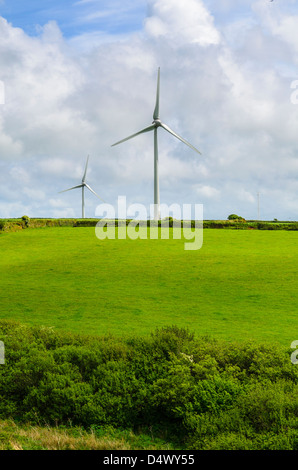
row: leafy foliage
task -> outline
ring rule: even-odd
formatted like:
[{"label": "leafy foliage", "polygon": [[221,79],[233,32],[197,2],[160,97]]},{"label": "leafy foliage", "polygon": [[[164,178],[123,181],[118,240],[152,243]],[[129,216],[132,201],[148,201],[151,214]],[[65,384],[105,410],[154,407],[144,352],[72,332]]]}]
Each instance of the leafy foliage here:
[{"label": "leafy foliage", "polygon": [[22,216],[22,222],[24,226],[24,227],[28,228],[30,224],[30,219],[27,215],[23,215],[25,216]]},{"label": "leafy foliage", "polygon": [[231,214],[228,216],[228,220],[239,220],[243,221],[246,220],[242,217],[236,214]]},{"label": "leafy foliage", "polygon": [[83,426],[87,429],[111,426],[123,429],[153,429],[187,449],[298,449],[298,369],[290,362],[290,352],[277,345],[268,345],[227,343],[204,337],[196,337],[186,329],[180,329],[175,326],[159,329],[146,338],[93,337],[54,332],[51,328],[28,327],[14,322],[0,321],[0,338],[5,344],[5,364],[0,367],[0,418],[39,424],[46,424]]}]

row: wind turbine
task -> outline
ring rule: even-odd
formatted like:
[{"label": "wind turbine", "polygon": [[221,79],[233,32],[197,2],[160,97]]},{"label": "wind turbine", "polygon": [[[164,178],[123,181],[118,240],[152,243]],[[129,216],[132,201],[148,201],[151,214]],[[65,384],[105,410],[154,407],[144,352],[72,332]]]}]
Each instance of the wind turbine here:
[{"label": "wind turbine", "polygon": [[86,176],[89,158],[89,154],[87,158],[87,159],[84,173],[81,184],[70,188],[59,192],[60,193],[66,192],[74,189],[81,188],[82,188],[82,218],[85,218],[85,198],[84,191],[85,187],[88,189],[100,199],[104,202],[96,193],[86,182]]},{"label": "wind turbine", "polygon": [[201,154],[197,149],[184,139],[176,133],[160,120],[159,110],[160,92],[160,68],[158,68],[157,88],[156,97],[155,109],[154,109],[152,126],[151,125],[136,133],[112,145],[112,147],[124,142],[137,136],[141,134],[149,132],[154,130],[154,219],[159,221],[160,217],[160,199],[159,188],[158,165],[158,138],[157,131],[159,127],[161,127],[188,146],[198,153]]}]

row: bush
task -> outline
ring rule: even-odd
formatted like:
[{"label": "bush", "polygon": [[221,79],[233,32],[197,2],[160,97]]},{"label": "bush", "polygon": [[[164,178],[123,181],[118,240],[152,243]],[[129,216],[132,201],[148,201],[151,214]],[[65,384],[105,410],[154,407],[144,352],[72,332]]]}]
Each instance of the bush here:
[{"label": "bush", "polygon": [[268,345],[227,343],[209,338],[197,337],[186,329],[171,326],[154,331],[150,336],[143,338],[90,337],[56,332],[49,328],[28,327],[17,323],[1,320],[0,325],[0,339],[5,345],[5,366],[0,366],[0,418],[39,423],[66,425],[70,423],[88,428],[93,427],[112,426],[124,429],[146,429],[161,434],[186,449],[298,449],[298,370],[290,361],[290,352],[279,346]]},{"label": "bush", "polygon": [[87,220],[76,220],[74,224],[74,227],[95,227],[98,222],[98,220],[91,220],[85,219]]},{"label": "bush", "polygon": [[235,214],[231,214],[228,216],[228,220],[233,220],[244,221],[246,220],[242,217]]},{"label": "bush", "polygon": [[28,228],[30,223],[30,218],[28,216],[24,215],[23,217],[22,215],[22,222],[25,227]]}]

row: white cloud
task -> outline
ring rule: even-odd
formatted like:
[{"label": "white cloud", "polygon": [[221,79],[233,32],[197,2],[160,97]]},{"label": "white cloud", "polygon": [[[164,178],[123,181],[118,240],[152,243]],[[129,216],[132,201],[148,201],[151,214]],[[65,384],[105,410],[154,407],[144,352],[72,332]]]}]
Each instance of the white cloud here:
[{"label": "white cloud", "polygon": [[18,218],[23,216],[24,215],[28,215],[30,212],[30,205],[32,204],[25,205],[20,202],[1,202],[0,200],[0,208],[1,218]]},{"label": "white cloud", "polygon": [[22,167],[18,166],[14,166],[10,171],[9,173],[13,180],[18,183],[28,184],[30,181],[30,175],[28,171]]},{"label": "white cloud", "polygon": [[62,208],[63,211],[65,206],[65,201],[64,201],[61,199],[56,198],[53,198],[49,199],[49,206],[52,208]]},{"label": "white cloud", "polygon": [[17,157],[21,155],[23,148],[22,142],[16,137],[9,135],[7,131],[4,128],[3,124],[0,118],[0,143],[1,155],[3,159],[7,158],[8,159],[13,157]]},{"label": "white cloud", "polygon": [[53,157],[55,158],[45,158],[38,162],[37,165],[42,175],[50,175],[54,177],[58,177],[64,174],[66,178],[81,179],[83,175],[84,169],[84,165],[85,161],[82,157],[82,164],[73,162],[71,159],[67,160],[62,158]]},{"label": "white cloud", "polygon": [[201,197],[206,198],[216,198],[220,195],[220,191],[216,188],[206,185],[200,185],[196,190],[197,194]]},{"label": "white cloud", "polygon": [[179,44],[191,44],[195,43],[203,46],[213,44],[218,44],[220,41],[220,35],[214,26],[212,17],[201,0],[186,0],[182,2],[178,0],[149,0],[149,6],[150,15],[145,22],[145,27],[147,34],[156,38],[164,37],[173,42],[174,45]]},{"label": "white cloud", "polygon": [[46,197],[45,192],[41,190],[30,187],[24,187],[22,190],[24,194],[24,195],[33,200],[36,202],[37,201],[43,201]]},{"label": "white cloud", "polygon": [[[152,203],[153,185],[153,135],[144,135],[111,149],[111,144],[151,124],[155,101],[157,66],[161,66],[161,119],[202,152],[202,157],[165,132],[159,132],[161,202],[202,202],[206,218],[221,218],[235,211],[247,218],[256,216],[256,194],[260,188],[273,196],[263,201],[262,213],[282,219],[284,213],[295,218],[295,200],[297,188],[290,180],[297,177],[297,141],[298,107],[290,103],[291,81],[287,77],[297,62],[296,33],[289,13],[263,5],[264,1],[246,2],[245,16],[236,2],[217,3],[198,0],[150,0],[143,30],[137,33],[90,31],[66,41],[55,21],[45,25],[34,39],[0,18],[0,79],[5,83],[6,101],[0,108],[0,154],[1,158],[0,187],[0,209],[12,216],[28,212],[37,216],[80,216],[80,195],[73,192],[58,196],[58,191],[80,183],[87,155],[91,154],[87,178],[94,190],[108,202],[116,201],[118,195],[126,195],[130,202]],[[98,202],[92,195],[88,199],[88,215],[93,216]],[[115,7],[114,1],[108,11]]]}]

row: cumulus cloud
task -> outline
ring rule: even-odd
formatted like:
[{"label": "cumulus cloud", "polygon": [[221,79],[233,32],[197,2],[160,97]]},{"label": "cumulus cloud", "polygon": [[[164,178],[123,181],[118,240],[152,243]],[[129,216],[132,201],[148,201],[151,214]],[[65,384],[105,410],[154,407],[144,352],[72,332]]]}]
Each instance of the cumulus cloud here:
[{"label": "cumulus cloud", "polygon": [[199,185],[197,188],[197,193],[200,197],[209,198],[216,198],[220,195],[220,191],[216,188],[210,186],[204,185]]},{"label": "cumulus cloud", "polygon": [[[148,9],[141,31],[119,31],[93,30],[65,39],[60,26],[53,20],[41,27],[34,38],[0,17],[0,78],[5,84],[5,104],[0,106],[0,208],[6,216],[21,216],[23,211],[30,216],[80,216],[80,195],[69,193],[57,196],[59,191],[79,183],[83,173],[86,157],[90,155],[88,179],[94,190],[108,202],[114,203],[119,195],[126,195],[131,202],[141,202],[149,206],[153,198],[153,134],[143,135],[112,148],[111,144],[151,124],[155,101],[157,68],[161,66],[161,119],[202,152],[200,156],[161,129],[159,135],[161,203],[199,202],[205,204],[204,213],[207,218],[225,218],[231,211],[252,219],[257,216],[256,192],[263,191],[263,217],[295,218],[297,209],[295,202],[298,178],[297,138],[298,108],[290,100],[292,80],[296,79],[297,43],[292,12],[280,5],[273,10],[271,1],[242,2],[205,0],[147,0]],[[89,6],[88,15],[105,14],[98,6],[98,2],[80,1],[77,6]],[[87,197],[88,216],[94,216],[98,201],[90,192]],[[127,11],[132,14],[136,1],[130,0]],[[107,17],[116,4],[116,0],[106,12]]]},{"label": "cumulus cloud", "polygon": [[17,183],[28,184],[30,181],[30,175],[28,171],[22,167],[17,166],[13,166],[15,167],[12,167],[9,173],[13,180]]},{"label": "cumulus cloud", "polygon": [[202,2],[195,0],[189,0],[185,3],[178,0],[149,0],[149,16],[145,22],[145,28],[147,33],[151,36],[161,38],[165,38],[173,43],[175,46],[183,44],[196,44],[203,45],[218,44],[220,41],[220,34],[214,26],[212,17]]}]

